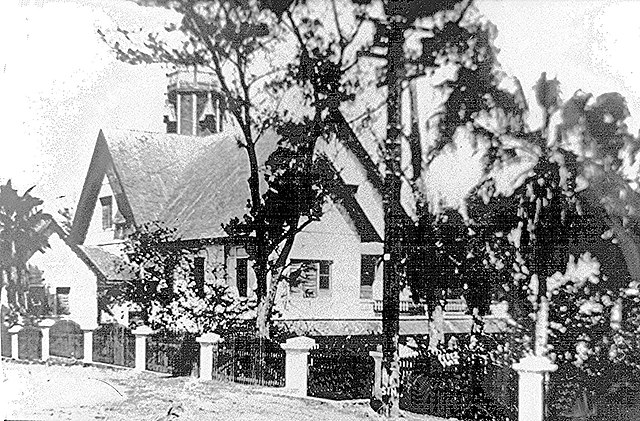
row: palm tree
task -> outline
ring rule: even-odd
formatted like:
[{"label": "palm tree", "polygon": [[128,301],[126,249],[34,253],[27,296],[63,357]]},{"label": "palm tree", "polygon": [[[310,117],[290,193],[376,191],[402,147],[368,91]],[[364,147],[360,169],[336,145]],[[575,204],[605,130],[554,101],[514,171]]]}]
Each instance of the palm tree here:
[{"label": "palm tree", "polygon": [[32,187],[19,196],[17,189],[12,188],[11,179],[4,185],[0,185],[0,274],[2,281],[0,292],[4,292],[6,286],[7,302],[11,312],[23,313],[26,308],[26,296],[27,288],[26,263],[28,259],[34,252],[43,250],[48,247],[48,242],[43,229],[50,217],[38,208],[44,201],[31,195]]}]

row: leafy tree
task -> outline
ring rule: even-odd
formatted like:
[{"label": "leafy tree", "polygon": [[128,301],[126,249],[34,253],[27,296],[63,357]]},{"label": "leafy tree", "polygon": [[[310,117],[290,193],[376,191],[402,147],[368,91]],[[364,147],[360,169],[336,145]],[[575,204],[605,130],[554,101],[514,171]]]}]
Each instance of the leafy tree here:
[{"label": "leafy tree", "polygon": [[[634,231],[639,194],[634,191],[625,175],[622,157],[625,153],[633,157],[637,150],[636,140],[626,132],[624,121],[628,114],[623,98],[617,94],[605,94],[590,102],[590,96],[579,92],[563,105],[559,98],[559,83],[543,74],[536,86],[536,97],[544,113],[542,128],[533,132],[525,126],[508,134],[500,133],[502,152],[501,164],[505,167],[520,165],[521,175],[512,191],[500,190],[493,172],[468,197],[466,212],[468,219],[452,218],[443,224],[442,218],[424,217],[424,233],[437,241],[422,249],[442,262],[435,275],[448,274],[453,281],[448,284],[413,285],[415,290],[437,303],[444,287],[457,286],[464,290],[470,306],[486,311],[492,293],[508,301],[513,324],[510,328],[513,335],[506,359],[518,359],[526,352],[548,353],[560,368],[552,377],[551,409],[558,415],[573,406],[579,392],[585,389],[602,394],[613,380],[605,375],[615,370],[624,371],[637,366],[635,346],[637,296],[626,287],[636,275],[633,257],[638,248]],[[549,302],[549,343],[534,335],[537,310]],[[612,327],[610,314],[616,302],[623,303],[628,319],[624,328]],[[550,128],[551,116],[561,109],[562,119],[553,137]],[[455,235],[438,235],[448,231]]]},{"label": "leafy tree", "polygon": [[31,195],[32,187],[20,195],[9,180],[6,184],[0,186],[0,273],[2,277],[2,288],[3,296],[5,291],[10,312],[14,314],[24,314],[27,309],[27,298],[28,276],[26,263],[29,257],[36,251],[43,251],[49,246],[47,237],[43,233],[42,229],[50,217],[39,208],[43,201]]},{"label": "leafy tree", "polygon": [[198,334],[209,332],[226,333],[231,327],[247,318],[251,318],[255,304],[246,299],[234,297],[225,282],[223,274],[218,268],[196,274],[194,250],[184,248],[172,229],[159,222],[152,222],[137,226],[125,244],[124,252],[126,258],[121,271],[133,274],[132,279],[124,284],[116,296],[111,296],[111,300],[131,305],[138,310],[141,321],[154,329],[167,328]]},{"label": "leafy tree", "polygon": [[[131,63],[152,62],[167,62],[177,64],[196,64],[213,70],[229,109],[240,131],[238,145],[246,151],[250,170],[248,214],[230,221],[224,228],[230,235],[249,243],[248,249],[257,281],[258,314],[257,327],[260,335],[267,336],[277,285],[286,278],[283,271],[296,234],[318,218],[321,212],[325,189],[317,183],[320,179],[301,181],[310,174],[323,172],[316,168],[315,145],[317,139],[329,136],[338,105],[351,95],[349,82],[341,80],[342,60],[334,58],[334,52],[345,48],[346,37],[326,43],[312,33],[320,26],[319,21],[297,16],[292,9],[299,5],[238,1],[155,1],[140,3],[172,8],[184,15],[181,25],[167,28],[164,34],[151,34],[142,46],[134,44],[131,32],[118,28],[119,38],[111,39],[114,34],[101,33],[112,46],[120,59]],[[256,146],[265,132],[270,129],[280,134],[279,146],[267,162],[266,182],[269,189],[261,196],[260,165]],[[285,34],[297,55],[294,64],[278,66],[265,72],[263,66],[252,66],[252,60],[271,60],[277,42],[286,42]],[[310,108],[310,117],[291,116],[276,107],[284,94],[297,87],[301,93],[301,108]],[[169,43],[167,35],[177,35],[184,43],[178,47]]]}]

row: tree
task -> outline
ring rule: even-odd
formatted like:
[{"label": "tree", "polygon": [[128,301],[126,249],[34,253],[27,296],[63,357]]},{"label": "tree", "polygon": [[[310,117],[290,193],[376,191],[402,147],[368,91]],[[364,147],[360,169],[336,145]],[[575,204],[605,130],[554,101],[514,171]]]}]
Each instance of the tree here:
[{"label": "tree", "polygon": [[[140,3],[169,7],[183,14],[181,26],[167,27],[164,35],[178,35],[183,41],[177,48],[159,34],[150,34],[142,47],[134,44],[132,33],[118,28],[119,39],[109,39],[113,34],[101,33],[104,39],[111,44],[120,59],[131,63],[152,62],[166,62],[180,65],[195,64],[212,69],[240,132],[237,144],[246,151],[250,170],[248,214],[232,221],[223,228],[233,237],[249,243],[248,251],[256,277],[258,305],[257,329],[260,335],[267,336],[277,285],[286,278],[284,268],[296,235],[310,223],[318,219],[325,196],[321,194],[324,190],[319,184],[306,181],[300,184],[301,176],[315,172],[315,142],[319,138],[328,136],[339,104],[352,95],[349,90],[350,82],[341,81],[342,60],[334,58],[334,51],[344,49],[345,38],[326,43],[312,33],[321,23],[304,17],[297,19],[291,9],[299,5],[238,1],[154,1]],[[251,65],[254,59],[269,59],[277,41],[285,42],[283,33],[287,31],[297,47],[294,64],[264,71],[264,67]],[[279,147],[268,160],[265,179],[270,189],[261,196],[260,164],[256,146],[265,131],[274,129],[280,136]],[[310,117],[291,116],[276,107],[282,95],[296,84],[302,95],[301,107],[311,108]],[[290,201],[296,197],[303,197],[314,201]],[[285,157],[291,159],[289,163],[282,162]]]},{"label": "tree", "polygon": [[31,195],[32,188],[28,189],[21,195],[14,189],[10,180],[5,184],[0,186],[0,273],[2,277],[2,292],[6,294],[10,312],[14,314],[23,314],[27,309],[27,261],[32,254],[37,251],[44,251],[48,246],[48,239],[43,233],[42,229],[45,223],[49,220],[50,216],[43,213],[39,207],[44,201]]},{"label": "tree", "polygon": [[104,299],[132,305],[138,312],[140,321],[154,329],[170,328],[193,334],[212,332],[223,334],[246,318],[251,318],[255,304],[246,299],[234,297],[226,284],[221,268],[207,268],[196,265],[195,251],[184,247],[175,234],[175,230],[158,221],[137,226],[126,242],[124,250],[125,261],[120,269],[121,273],[134,274],[116,294]]},{"label": "tree", "polygon": [[[578,92],[563,105],[559,98],[559,83],[543,74],[536,86],[536,97],[543,110],[543,126],[535,132],[524,126],[508,134],[498,133],[502,138],[494,155],[504,168],[519,168],[521,172],[512,191],[500,190],[493,173],[488,175],[469,196],[465,213],[468,219],[425,217],[423,229],[427,237],[438,240],[422,250],[440,257],[442,265],[439,269],[448,273],[453,282],[446,284],[414,285],[414,291],[428,297],[430,302],[437,302],[444,287],[457,286],[463,290],[471,307],[486,310],[492,292],[508,302],[510,314],[514,322],[511,328],[512,340],[507,350],[507,361],[519,358],[525,353],[548,354],[560,368],[552,377],[551,408],[555,414],[561,414],[572,406],[579,394],[585,389],[602,395],[615,377],[608,377],[607,373],[638,367],[635,333],[637,328],[637,298],[632,280],[638,277],[636,257],[639,244],[634,230],[640,195],[632,189],[624,171],[622,156],[635,157],[638,141],[627,133],[624,119],[629,115],[624,100],[619,94],[604,94],[592,102],[589,95]],[[549,307],[549,342],[534,334],[538,311],[546,302]],[[618,302],[626,309],[624,327],[612,325],[611,313]],[[551,116],[561,110],[562,118],[554,137],[550,128]],[[455,235],[440,235],[444,231]]]}]

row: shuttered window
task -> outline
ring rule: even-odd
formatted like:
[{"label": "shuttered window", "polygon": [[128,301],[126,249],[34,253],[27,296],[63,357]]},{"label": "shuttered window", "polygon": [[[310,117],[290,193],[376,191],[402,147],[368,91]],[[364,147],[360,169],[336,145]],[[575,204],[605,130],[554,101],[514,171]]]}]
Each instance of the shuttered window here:
[{"label": "shuttered window", "polygon": [[70,289],[69,287],[57,287],[56,290],[56,313],[60,315],[66,315],[70,314],[70,305],[69,301]]},{"label": "shuttered window", "polygon": [[102,208],[102,227],[104,231],[111,228],[113,223],[112,218],[112,196],[101,197],[100,200]]},{"label": "shuttered window", "polygon": [[194,258],[193,277],[195,288],[196,294],[200,297],[205,297],[205,291],[204,287],[205,283],[205,258],[200,256]]},{"label": "shuttered window", "polygon": [[236,258],[236,284],[238,291],[239,297],[247,297],[247,291],[248,281],[247,272],[248,258]]},{"label": "shuttered window", "polygon": [[373,255],[361,255],[361,267],[360,290],[360,298],[365,299],[373,299],[373,284],[375,279],[375,275],[377,263],[379,256]]},{"label": "shuttered window", "polygon": [[36,285],[31,285],[28,290],[29,306],[29,311],[31,315],[41,316],[47,314],[48,310],[48,303],[46,291],[44,286]]},{"label": "shuttered window", "polygon": [[298,279],[292,280],[291,289],[292,294],[299,294],[306,298],[313,298],[330,294],[331,286],[331,261],[321,260],[313,260],[291,259],[291,273],[299,273]]}]

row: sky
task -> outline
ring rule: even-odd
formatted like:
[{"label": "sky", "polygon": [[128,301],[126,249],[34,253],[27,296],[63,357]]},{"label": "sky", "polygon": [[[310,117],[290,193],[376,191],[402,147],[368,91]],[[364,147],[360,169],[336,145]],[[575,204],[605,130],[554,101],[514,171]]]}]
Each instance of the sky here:
[{"label": "sky", "polygon": [[[130,65],[118,62],[96,32],[97,27],[153,27],[167,20],[176,20],[177,16],[160,9],[142,8],[126,0],[5,0],[0,23],[0,90],[4,97],[0,104],[0,122],[4,132],[0,140],[0,183],[10,178],[21,191],[35,184],[34,194],[44,199],[49,211],[65,206],[73,206],[79,195],[99,129],[116,127],[163,132],[164,95],[166,87],[166,68],[160,65]],[[481,12],[498,27],[497,46],[500,50],[498,58],[504,70],[520,80],[530,103],[535,103],[532,88],[542,71],[559,79],[564,98],[568,98],[578,89],[597,95],[615,90],[626,97],[632,116],[628,121],[632,133],[637,133],[640,126],[640,55],[636,53],[640,38],[640,1],[589,1],[479,0],[478,6]],[[455,183],[442,187],[463,192],[474,182],[473,171],[459,173]],[[468,159],[463,150],[459,155],[439,161],[443,171]],[[536,115],[532,115],[532,126],[536,126]]]}]

